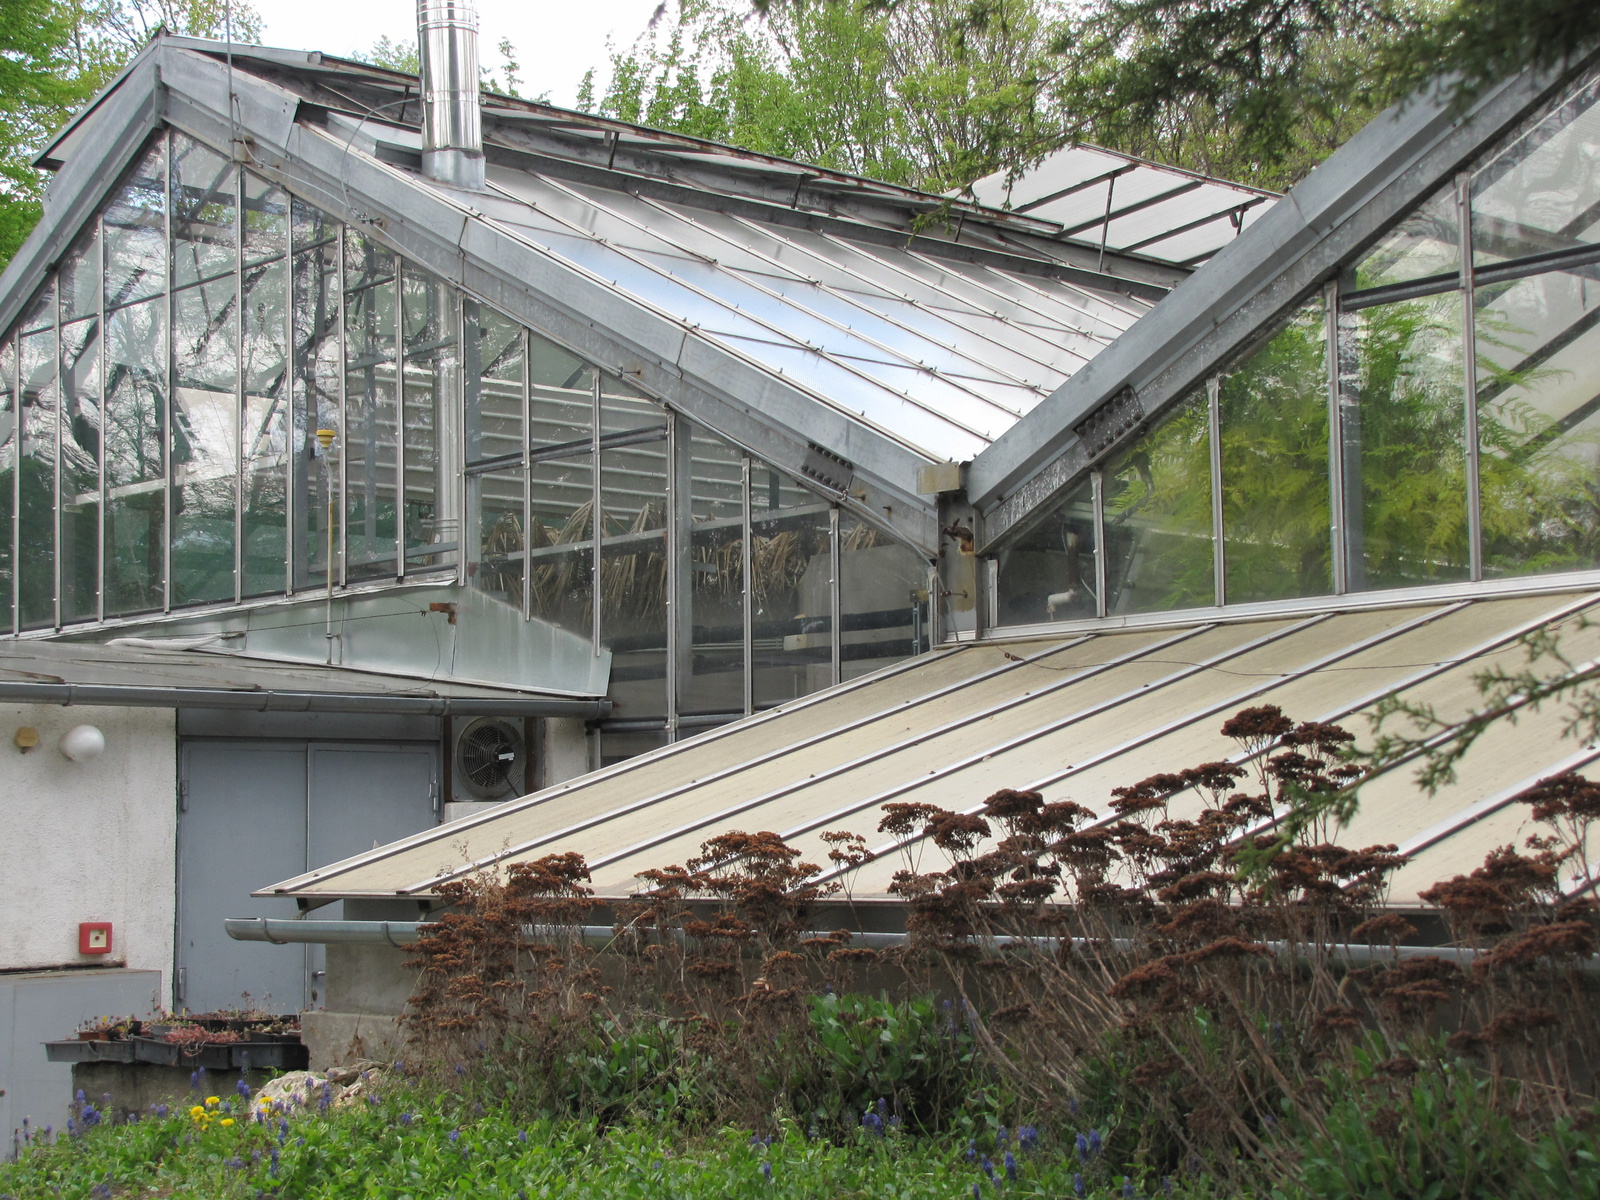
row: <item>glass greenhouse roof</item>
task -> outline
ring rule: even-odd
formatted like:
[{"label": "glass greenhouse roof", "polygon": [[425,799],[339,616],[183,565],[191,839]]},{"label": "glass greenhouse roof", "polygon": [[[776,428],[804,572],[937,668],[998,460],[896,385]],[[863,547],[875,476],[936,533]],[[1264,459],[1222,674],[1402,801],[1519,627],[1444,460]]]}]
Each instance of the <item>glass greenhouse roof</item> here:
[{"label": "glass greenhouse roof", "polygon": [[[1371,736],[1361,715],[1388,692],[1452,717],[1478,699],[1476,676],[1499,665],[1512,670],[1524,660],[1520,634],[1554,622],[1575,662],[1600,654],[1600,627],[1585,623],[1599,598],[1591,591],[1306,613],[1247,621],[1193,623],[970,645],[920,657],[824,694],[764,714],[275,886],[260,894],[290,895],[312,904],[345,896],[425,898],[446,880],[475,869],[571,851],[585,855],[599,895],[622,898],[637,888],[639,872],[688,860],[704,841],[733,829],[776,831],[813,861],[827,862],[822,833],[845,830],[861,835],[878,856],[848,882],[853,897],[885,897],[899,861],[896,843],[878,831],[884,803],[925,803],[972,813],[999,787],[1038,789],[1048,802],[1071,799],[1107,817],[1110,789],[1161,770],[1175,770],[1237,751],[1218,727],[1241,707],[1274,703],[1295,719],[1342,722],[1360,737]],[[1496,728],[1468,753],[1455,782],[1431,796],[1418,789],[1406,763],[1367,782],[1345,844],[1396,843],[1413,856],[1394,887],[1393,902],[1414,905],[1417,891],[1515,837],[1526,813],[1510,799],[1580,751],[1560,734],[1566,717],[1554,708]]]},{"label": "glass greenhouse roof", "polygon": [[1061,236],[1122,253],[1138,254],[1188,268],[1199,265],[1267,212],[1278,197],[1273,193],[1199,175],[1092,146],[1073,146],[1053,153],[1034,168],[1013,179],[1000,171],[976,181],[970,190],[979,203],[1059,224]]}]

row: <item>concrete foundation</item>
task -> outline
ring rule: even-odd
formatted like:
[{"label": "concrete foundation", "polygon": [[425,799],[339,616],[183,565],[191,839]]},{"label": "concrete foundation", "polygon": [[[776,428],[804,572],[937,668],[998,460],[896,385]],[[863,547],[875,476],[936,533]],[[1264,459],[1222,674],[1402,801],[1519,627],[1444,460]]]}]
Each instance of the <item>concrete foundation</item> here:
[{"label": "concrete foundation", "polygon": [[308,1050],[311,1071],[322,1071],[361,1060],[368,1060],[391,1063],[403,1057],[404,1037],[397,1016],[319,1010],[304,1012],[301,1017],[302,1042]]},{"label": "concrete foundation", "polygon": [[254,1069],[247,1074],[238,1070],[209,1070],[197,1082],[191,1069],[187,1066],[146,1063],[78,1063],[71,1067],[72,1088],[83,1091],[91,1104],[119,1114],[147,1113],[152,1105],[163,1104],[173,1107],[187,1107],[216,1095],[239,1109],[237,1083],[245,1077],[253,1089],[268,1081],[274,1072]]}]

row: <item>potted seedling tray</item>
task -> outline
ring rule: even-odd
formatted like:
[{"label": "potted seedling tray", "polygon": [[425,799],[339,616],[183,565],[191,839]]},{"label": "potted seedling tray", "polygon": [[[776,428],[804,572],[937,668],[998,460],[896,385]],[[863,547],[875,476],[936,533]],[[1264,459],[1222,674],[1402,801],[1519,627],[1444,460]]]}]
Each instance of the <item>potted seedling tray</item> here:
[{"label": "potted seedling tray", "polygon": [[84,1063],[105,1062],[128,1063],[136,1061],[136,1049],[132,1040],[86,1040],[73,1039],[45,1042],[48,1061],[62,1063]]},{"label": "potted seedling tray", "polygon": [[234,1068],[233,1052],[241,1043],[211,1044],[204,1043],[189,1045],[169,1042],[161,1038],[139,1036],[129,1040],[135,1048],[135,1061],[166,1065],[183,1066],[190,1069],[225,1070]]}]

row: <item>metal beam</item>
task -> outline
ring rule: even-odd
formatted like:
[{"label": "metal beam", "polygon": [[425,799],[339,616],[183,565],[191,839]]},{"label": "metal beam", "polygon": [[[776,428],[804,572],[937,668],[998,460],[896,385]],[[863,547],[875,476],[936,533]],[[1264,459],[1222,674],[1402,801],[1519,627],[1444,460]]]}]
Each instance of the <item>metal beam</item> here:
[{"label": "metal beam", "polygon": [[46,705],[223,709],[268,712],[378,713],[429,716],[458,715],[500,715],[557,716],[596,719],[611,711],[611,701],[531,696],[524,698],[445,696],[157,686],[82,684],[0,680],[0,701]]}]

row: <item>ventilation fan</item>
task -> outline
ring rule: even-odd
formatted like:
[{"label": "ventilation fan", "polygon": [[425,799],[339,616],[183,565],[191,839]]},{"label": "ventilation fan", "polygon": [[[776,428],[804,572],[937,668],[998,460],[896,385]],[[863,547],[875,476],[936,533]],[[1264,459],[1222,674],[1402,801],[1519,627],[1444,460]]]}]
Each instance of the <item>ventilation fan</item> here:
[{"label": "ventilation fan", "polygon": [[512,724],[495,718],[481,717],[470,722],[461,730],[456,743],[456,761],[458,780],[465,789],[481,799],[502,799],[521,793],[525,758],[523,737]]}]

